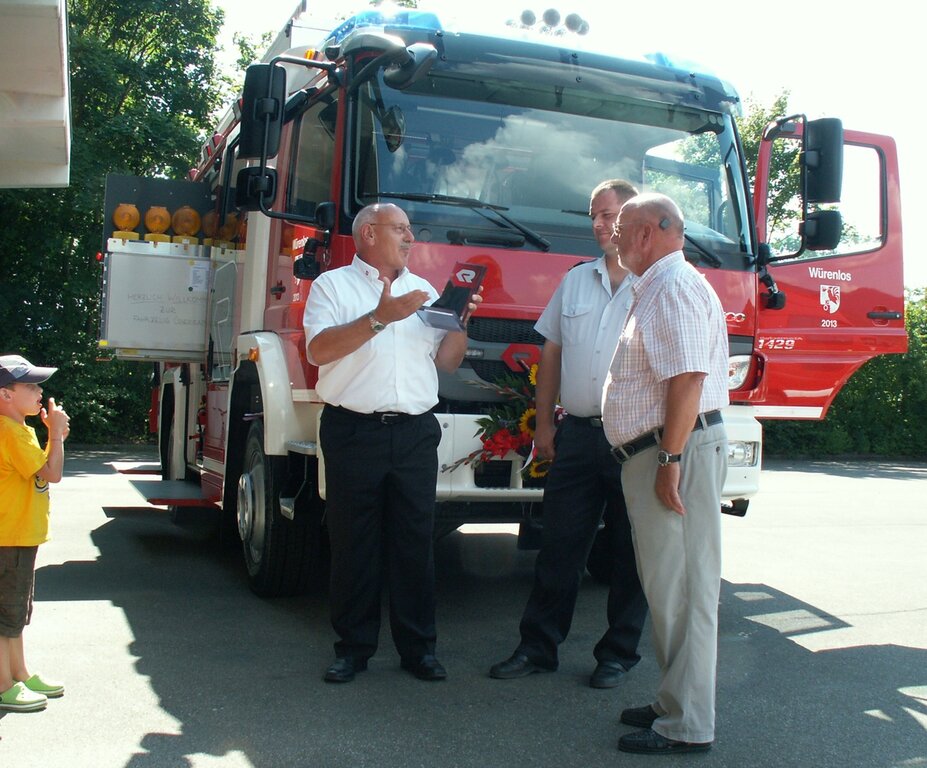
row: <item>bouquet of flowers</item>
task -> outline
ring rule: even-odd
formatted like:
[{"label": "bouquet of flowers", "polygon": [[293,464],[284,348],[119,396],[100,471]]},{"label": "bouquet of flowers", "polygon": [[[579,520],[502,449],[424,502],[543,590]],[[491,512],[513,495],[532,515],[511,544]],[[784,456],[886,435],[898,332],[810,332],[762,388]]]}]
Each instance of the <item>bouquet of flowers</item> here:
[{"label": "bouquet of flowers", "polygon": [[483,417],[477,420],[478,428],[476,435],[481,440],[481,447],[443,470],[452,471],[461,465],[486,462],[494,458],[503,458],[512,451],[525,459],[521,472],[523,477],[540,478],[546,476],[551,462],[535,458],[533,445],[536,413],[535,394],[538,367],[536,363],[527,370],[527,378],[514,374],[506,374],[498,378],[491,384],[483,385],[497,392],[505,398],[504,402],[494,407]]}]

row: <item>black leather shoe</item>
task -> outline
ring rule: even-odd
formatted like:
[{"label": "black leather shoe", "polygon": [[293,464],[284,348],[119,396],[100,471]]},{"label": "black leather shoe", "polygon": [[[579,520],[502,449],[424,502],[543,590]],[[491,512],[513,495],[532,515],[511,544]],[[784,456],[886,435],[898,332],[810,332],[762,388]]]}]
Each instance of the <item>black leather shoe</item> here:
[{"label": "black leather shoe", "polygon": [[490,677],[497,679],[515,679],[525,677],[536,672],[551,672],[555,670],[542,667],[532,662],[523,654],[519,653],[515,653],[508,660],[493,665],[490,670]]},{"label": "black leather shoe", "polygon": [[626,672],[625,668],[619,663],[610,661],[600,661],[597,665],[589,680],[590,687],[602,689],[613,688],[620,684]]},{"label": "black leather shoe", "polygon": [[646,705],[642,707],[629,708],[622,711],[620,718],[620,722],[626,725],[634,726],[639,728],[650,729],[654,722],[659,716],[653,709],[651,705]]},{"label": "black leather shoe", "polygon": [[623,736],[619,740],[618,747],[619,751],[642,754],[671,754],[697,752],[704,752],[711,749],[712,742],[698,743],[671,740],[650,729],[645,729]]},{"label": "black leather shoe", "polygon": [[356,672],[366,671],[368,664],[367,659],[358,659],[351,657],[341,657],[335,659],[326,672],[324,676],[324,681],[332,683],[345,683],[353,680]]},{"label": "black leather shoe", "polygon": [[401,668],[413,674],[416,678],[426,681],[437,681],[447,679],[447,673],[445,669],[437,659],[432,655],[427,655],[417,659],[401,659]]}]

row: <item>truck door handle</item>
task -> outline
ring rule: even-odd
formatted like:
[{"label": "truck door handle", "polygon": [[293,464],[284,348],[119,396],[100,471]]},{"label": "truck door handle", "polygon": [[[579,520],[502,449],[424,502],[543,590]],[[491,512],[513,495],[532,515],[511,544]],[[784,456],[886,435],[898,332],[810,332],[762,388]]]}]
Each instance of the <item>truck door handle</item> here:
[{"label": "truck door handle", "polygon": [[867,313],[867,317],[870,319],[893,320],[897,320],[902,319],[902,313],[895,311],[872,311]]}]

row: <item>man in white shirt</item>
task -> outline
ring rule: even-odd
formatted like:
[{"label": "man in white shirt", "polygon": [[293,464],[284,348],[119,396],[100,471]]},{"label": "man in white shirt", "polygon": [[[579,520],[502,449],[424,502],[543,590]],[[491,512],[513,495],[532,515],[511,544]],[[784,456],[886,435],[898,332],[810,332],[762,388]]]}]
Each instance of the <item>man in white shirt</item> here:
[{"label": "man in white shirt", "polygon": [[[637,648],[648,609],[637,574],[629,521],[622,491],[620,466],[614,461],[601,424],[601,396],[612,355],[631,304],[633,278],[621,265],[611,235],[622,204],[638,193],[628,181],[614,179],[599,183],[590,196],[590,219],[604,257],[575,266],[564,277],[535,327],[546,338],[537,375],[535,444],[539,457],[553,460],[544,492],[542,545],[535,564],[534,584],[520,623],[521,640],[512,657],[491,667],[491,678],[512,679],[558,668],[558,647],[569,631],[586,562],[605,508],[607,545],[604,552],[611,561],[607,609],[608,627],[592,652],[598,663],[589,680],[593,688],[617,687],[626,672],[640,660]],[[558,428],[554,423],[554,409],[558,397],[567,414]]]},{"label": "man in white shirt", "polygon": [[[380,624],[381,554],[387,559],[391,633],[404,668],[422,680],[443,680],[447,673],[435,656],[436,639],[433,546],[432,541],[440,427],[431,410],[439,400],[437,368],[452,372],[460,364],[467,346],[466,332],[445,332],[425,325],[415,311],[438,296],[430,283],[409,272],[407,265],[414,238],[406,213],[394,204],[374,204],[359,211],[352,228],[357,254],[350,265],[324,273],[312,284],[304,316],[309,362],[319,366],[318,393],[325,403],[320,424],[320,442],[325,461],[327,498],[326,513],[332,556],[330,597],[332,625],[340,639],[335,644],[335,660],[325,673],[326,682],[350,682],[376,651]],[[474,296],[471,311],[481,299]]]},{"label": "man in white shirt", "polygon": [[622,207],[614,236],[622,264],[638,277],[633,286],[634,302],[615,351],[603,400],[603,418],[606,435],[622,468],[623,486],[633,533],[639,573],[651,613],[655,656],[660,668],[660,683],[653,703],[622,711],[621,722],[641,729],[619,738],[619,750],[636,753],[667,754],[709,750],[714,739],[716,658],[721,565],[720,500],[727,468],[727,438],[720,411],[728,404],[728,338],[722,305],[710,284],[684,257],[684,221],[678,206],[667,196],[651,193],[633,198]]}]

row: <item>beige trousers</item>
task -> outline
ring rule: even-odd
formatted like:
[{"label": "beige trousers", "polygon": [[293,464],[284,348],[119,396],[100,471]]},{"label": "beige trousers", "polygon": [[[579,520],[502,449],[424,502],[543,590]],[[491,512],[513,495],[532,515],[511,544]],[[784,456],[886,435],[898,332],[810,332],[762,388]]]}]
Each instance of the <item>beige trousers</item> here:
[{"label": "beige trousers", "polygon": [[680,495],[688,514],[681,516],[663,506],[653,491],[657,472],[656,446],[634,456],[622,465],[622,482],[632,529],[638,570],[651,613],[654,651],[661,673],[657,697],[651,705],[659,715],[652,728],[666,738],[689,742],[711,742],[714,738],[716,661],[721,564],[720,499],[727,468],[727,440],[723,423],[691,433],[681,459]]}]

